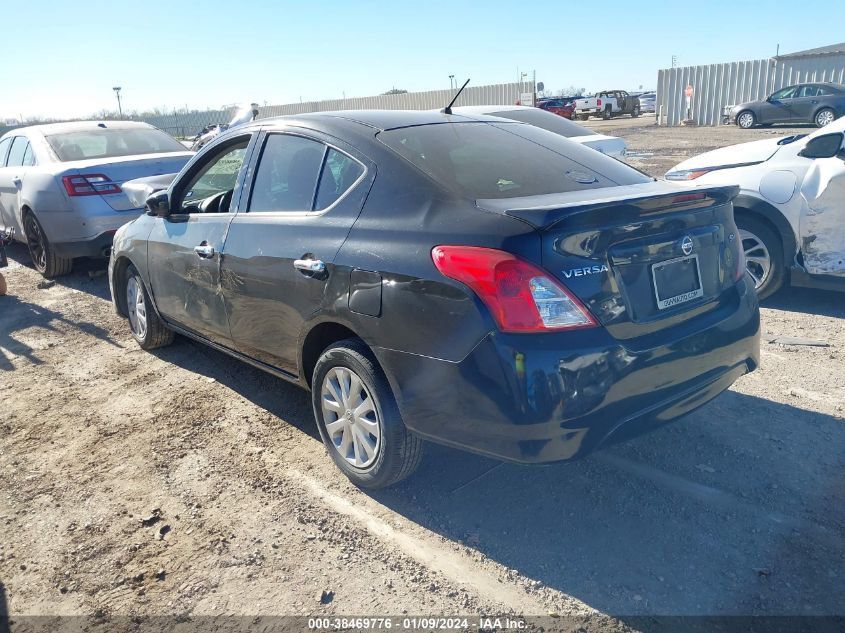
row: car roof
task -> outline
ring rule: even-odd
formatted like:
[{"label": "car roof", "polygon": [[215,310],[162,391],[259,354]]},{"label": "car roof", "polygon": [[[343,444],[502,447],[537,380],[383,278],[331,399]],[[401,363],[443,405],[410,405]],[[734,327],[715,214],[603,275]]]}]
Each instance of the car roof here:
[{"label": "car roof", "polygon": [[531,106],[513,105],[478,105],[474,106],[462,106],[453,108],[453,112],[459,113],[462,115],[480,115],[478,116],[488,115],[494,112],[504,112],[522,110],[532,110],[537,109]]},{"label": "car roof", "polygon": [[485,116],[481,113],[461,112],[462,108],[455,107],[452,115],[445,114],[442,110],[358,110],[334,111],[281,116],[257,120],[253,123],[258,125],[289,124],[293,122],[330,124],[345,121],[361,124],[382,131],[415,126],[455,122],[479,121],[502,122],[498,118]]},{"label": "car roof", "polygon": [[36,131],[46,136],[56,134],[83,131],[102,129],[136,129],[140,128],[155,129],[151,125],[142,122],[128,121],[76,121],[69,122],[42,124],[17,128],[11,131],[17,134],[29,131]]}]

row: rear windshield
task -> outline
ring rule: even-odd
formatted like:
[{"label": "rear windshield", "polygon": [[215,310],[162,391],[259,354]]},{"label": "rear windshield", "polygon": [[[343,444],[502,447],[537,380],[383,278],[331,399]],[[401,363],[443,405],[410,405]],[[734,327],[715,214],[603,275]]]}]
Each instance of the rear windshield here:
[{"label": "rear windshield", "polygon": [[572,122],[556,114],[548,113],[538,108],[530,109],[508,110],[488,113],[489,115],[527,123],[565,137],[574,137],[592,135],[597,135],[596,132]]},{"label": "rear windshield", "polygon": [[156,129],[147,128],[113,129],[102,129],[78,131],[48,135],[47,140],[60,161],[68,161],[103,158],[108,158],[144,154],[179,152],[186,151],[185,147],[166,133]]},{"label": "rear windshield", "polygon": [[419,126],[390,130],[379,133],[378,139],[422,170],[439,183],[467,197],[474,199],[499,199],[594,189],[619,185],[629,185],[650,182],[650,178],[618,161],[560,136],[532,126],[515,123],[460,122]]}]

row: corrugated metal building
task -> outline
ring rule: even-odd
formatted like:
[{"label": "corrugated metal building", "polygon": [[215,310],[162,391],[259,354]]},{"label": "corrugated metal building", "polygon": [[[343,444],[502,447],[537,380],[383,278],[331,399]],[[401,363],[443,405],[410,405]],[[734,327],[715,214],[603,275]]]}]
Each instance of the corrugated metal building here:
[{"label": "corrugated metal building", "polygon": [[771,58],[728,63],[663,69],[658,72],[656,107],[658,114],[663,110],[664,118],[660,123],[671,126],[680,124],[687,116],[685,89],[688,85],[693,86],[694,92],[690,102],[690,116],[698,125],[716,125],[721,123],[722,110],[725,106],[752,100],[763,99],[776,90],[793,84],[805,82],[826,82],[845,83],[845,42],[836,44]]}]

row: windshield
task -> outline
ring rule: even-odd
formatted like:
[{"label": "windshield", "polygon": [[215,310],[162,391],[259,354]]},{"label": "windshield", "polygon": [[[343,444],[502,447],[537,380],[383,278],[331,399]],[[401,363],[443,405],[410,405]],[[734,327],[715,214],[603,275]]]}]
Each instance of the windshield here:
[{"label": "windshield", "polygon": [[102,158],[109,158],[134,155],[161,153],[184,152],[185,147],[166,133],[153,128],[140,128],[118,129],[102,128],[47,135],[45,138],[61,162]]},{"label": "windshield", "polygon": [[520,197],[644,183],[651,179],[622,163],[553,133],[528,125],[508,123],[461,122],[400,128],[379,133],[378,139],[441,184],[471,199],[494,199]]},{"label": "windshield", "polygon": [[488,113],[489,115],[526,123],[541,128],[568,138],[591,135],[597,135],[597,133],[560,116],[555,114],[548,113],[538,108],[532,109],[508,110]]}]

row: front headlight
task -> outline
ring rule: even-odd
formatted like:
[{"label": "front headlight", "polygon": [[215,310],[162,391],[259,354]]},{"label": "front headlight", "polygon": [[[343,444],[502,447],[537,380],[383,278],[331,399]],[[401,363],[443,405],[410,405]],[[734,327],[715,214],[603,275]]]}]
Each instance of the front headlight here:
[{"label": "front headlight", "polygon": [[672,172],[668,172],[664,175],[666,180],[677,181],[688,181],[693,180],[713,170],[715,168],[703,168],[701,169],[681,170]]}]

